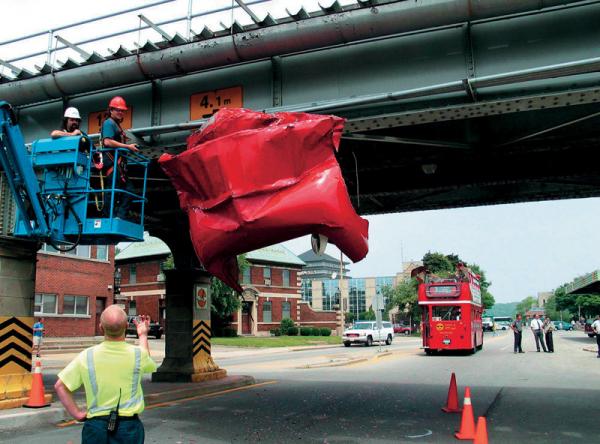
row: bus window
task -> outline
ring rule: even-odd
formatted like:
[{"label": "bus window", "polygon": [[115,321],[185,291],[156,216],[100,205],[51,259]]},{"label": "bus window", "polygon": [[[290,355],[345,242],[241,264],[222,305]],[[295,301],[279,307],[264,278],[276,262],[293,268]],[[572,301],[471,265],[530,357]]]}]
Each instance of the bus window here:
[{"label": "bus window", "polygon": [[432,306],[432,320],[437,321],[444,320],[442,321],[457,320],[461,319],[461,306]]}]

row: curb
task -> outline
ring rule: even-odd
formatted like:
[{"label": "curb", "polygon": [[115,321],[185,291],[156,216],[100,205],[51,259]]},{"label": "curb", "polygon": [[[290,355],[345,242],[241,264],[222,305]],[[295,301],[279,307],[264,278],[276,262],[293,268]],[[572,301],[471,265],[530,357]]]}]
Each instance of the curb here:
[{"label": "curb", "polygon": [[69,416],[61,405],[55,407],[56,401],[51,407],[37,410],[15,409],[11,409],[10,413],[6,414],[0,414],[0,429],[5,430],[10,430],[22,428],[30,429],[39,426],[50,425],[52,426],[69,418]]},{"label": "curb", "polygon": [[[219,380],[209,381],[205,383],[189,383],[189,387],[177,388],[170,390],[164,390],[160,392],[146,394],[144,398],[146,405],[146,409],[158,408],[165,403],[176,402],[199,396],[215,394],[257,384],[252,376],[231,376]],[[24,428],[30,429],[36,426],[67,426],[77,424],[58,402],[54,402],[50,408],[31,410],[21,408],[8,410],[0,411],[0,430],[10,430]],[[151,383],[160,384],[166,387],[173,386],[173,383]],[[77,399],[78,402],[85,404],[84,399]]]}]

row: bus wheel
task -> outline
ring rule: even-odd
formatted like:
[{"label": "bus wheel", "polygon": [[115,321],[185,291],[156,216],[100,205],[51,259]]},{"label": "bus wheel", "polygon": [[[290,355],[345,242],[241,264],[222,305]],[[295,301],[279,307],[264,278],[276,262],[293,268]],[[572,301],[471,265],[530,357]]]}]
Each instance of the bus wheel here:
[{"label": "bus wheel", "polygon": [[365,341],[365,346],[368,346],[366,347],[372,346],[373,342],[373,340],[371,336],[368,336],[367,339],[366,343]]},{"label": "bus wheel", "polygon": [[345,341],[344,344],[345,347],[350,347],[351,343],[347,341]]},{"label": "bus wheel", "polygon": [[389,345],[388,346],[392,344],[392,337],[393,336],[389,335],[388,336],[385,343],[387,344],[385,345]]},{"label": "bus wheel", "polygon": [[478,349],[476,343],[476,337],[474,334],[473,341],[473,347],[471,352],[473,353],[471,354],[476,354],[476,353]]},{"label": "bus wheel", "polygon": [[483,338],[482,336],[482,341],[480,345],[478,346],[477,347],[478,350],[482,350],[483,346]]}]

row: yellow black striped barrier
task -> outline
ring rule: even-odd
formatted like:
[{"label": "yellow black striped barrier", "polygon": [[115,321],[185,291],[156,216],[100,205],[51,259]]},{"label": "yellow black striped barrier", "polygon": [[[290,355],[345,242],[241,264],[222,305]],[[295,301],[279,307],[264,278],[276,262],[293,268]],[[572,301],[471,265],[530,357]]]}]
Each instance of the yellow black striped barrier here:
[{"label": "yellow black striped barrier", "polygon": [[211,341],[210,341],[212,334],[211,330],[210,321],[194,320],[193,330],[192,347],[192,356],[195,358],[197,354],[202,351],[209,355],[211,354]]},{"label": "yellow black striped barrier", "polygon": [[0,375],[13,374],[26,372],[30,372],[32,364],[31,354],[32,352],[33,317],[0,317]]}]

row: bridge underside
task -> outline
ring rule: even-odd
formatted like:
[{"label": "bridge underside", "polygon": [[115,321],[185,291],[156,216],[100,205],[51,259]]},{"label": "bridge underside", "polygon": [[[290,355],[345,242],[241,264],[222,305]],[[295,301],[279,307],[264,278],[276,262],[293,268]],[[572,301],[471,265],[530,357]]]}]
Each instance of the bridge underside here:
[{"label": "bridge underside", "polygon": [[[181,152],[189,132],[189,110],[191,93],[240,86],[243,91],[243,107],[269,111],[303,111],[336,114],[349,119],[338,156],[353,203],[361,215],[519,202],[600,196],[600,49],[600,3],[593,1],[571,1],[562,5],[476,20],[444,22],[446,15],[433,16],[417,2],[390,2],[372,9],[366,4],[349,11],[261,28],[145,54],[139,60],[150,79],[117,89],[134,107],[134,135],[146,144],[144,152],[156,158],[163,152]],[[184,223],[176,195],[157,164],[152,165],[148,191],[147,226],[153,233],[169,232]],[[189,62],[232,44],[248,59],[176,76],[160,74],[161,65],[167,73],[169,62],[183,70],[180,56]],[[63,102],[40,105],[24,105],[20,111],[28,140],[43,136],[35,131],[49,125],[48,114],[59,115]],[[114,91],[97,90],[67,98],[85,114],[103,108]],[[316,38],[332,36],[327,45],[287,53],[307,31]],[[433,27],[407,31],[398,18],[409,12]],[[68,90],[76,76],[68,71],[55,73],[62,90]],[[0,95],[18,92],[18,83],[0,85]],[[98,71],[120,60],[72,69]],[[388,34],[375,33],[373,22]],[[122,66],[129,65],[129,56],[122,59]],[[43,82],[35,77],[24,82]],[[370,32],[377,37],[364,38]]]}]

